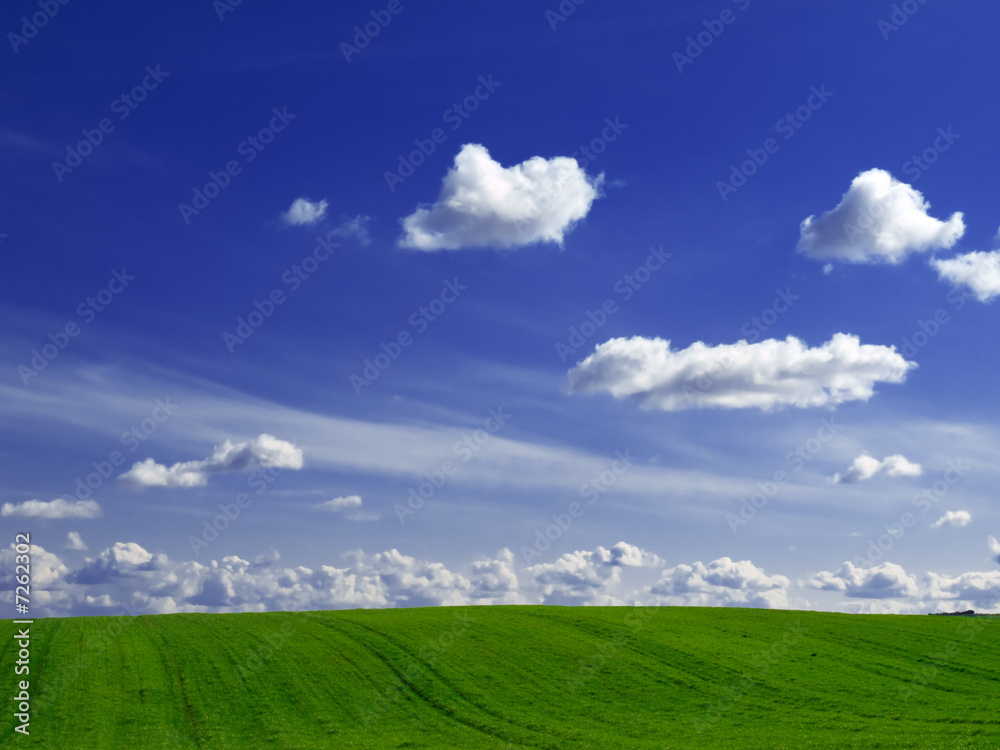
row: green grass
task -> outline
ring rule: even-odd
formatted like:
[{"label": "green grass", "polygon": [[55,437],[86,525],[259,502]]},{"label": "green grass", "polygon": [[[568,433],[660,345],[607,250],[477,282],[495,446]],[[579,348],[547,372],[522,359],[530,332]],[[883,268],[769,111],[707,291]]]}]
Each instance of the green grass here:
[{"label": "green grass", "polygon": [[217,615],[185,615],[37,620],[31,629],[32,724],[30,738],[13,733],[14,624],[0,620],[1,746],[64,750],[205,748],[213,750],[271,748],[826,748],[1000,748],[1000,620],[917,616],[866,616],[767,610],[696,608],[640,608],[475,607]]}]

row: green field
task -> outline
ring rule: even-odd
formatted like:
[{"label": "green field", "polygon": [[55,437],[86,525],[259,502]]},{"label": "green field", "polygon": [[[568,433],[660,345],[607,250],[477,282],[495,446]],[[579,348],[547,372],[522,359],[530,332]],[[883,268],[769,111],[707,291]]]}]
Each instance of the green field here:
[{"label": "green field", "polygon": [[[517,606],[209,615],[181,615],[37,620],[31,630],[31,737],[15,734],[12,711],[6,707],[0,722],[0,746],[60,750],[204,748],[630,748],[1000,748],[1000,620],[987,618],[852,615],[774,610],[699,608],[573,608]],[[4,705],[15,695],[13,624],[0,621]]]}]

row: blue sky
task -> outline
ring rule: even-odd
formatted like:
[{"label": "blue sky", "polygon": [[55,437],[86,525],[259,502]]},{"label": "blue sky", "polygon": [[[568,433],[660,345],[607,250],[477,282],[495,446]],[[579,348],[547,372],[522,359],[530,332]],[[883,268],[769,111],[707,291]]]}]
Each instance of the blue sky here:
[{"label": "blue sky", "polygon": [[2,509],[4,533],[30,532],[36,548],[36,607],[41,614],[255,610],[468,603],[692,604],[905,612],[997,607],[1000,518],[990,489],[998,478],[994,346],[1000,277],[994,180],[996,111],[982,78],[996,67],[990,8],[964,10],[937,3],[768,6],[755,0],[621,5],[505,2],[431,8],[404,0],[392,3],[178,4],[153,8],[18,3],[5,10],[0,154],[6,179],[0,241],[9,270],[2,283]]}]

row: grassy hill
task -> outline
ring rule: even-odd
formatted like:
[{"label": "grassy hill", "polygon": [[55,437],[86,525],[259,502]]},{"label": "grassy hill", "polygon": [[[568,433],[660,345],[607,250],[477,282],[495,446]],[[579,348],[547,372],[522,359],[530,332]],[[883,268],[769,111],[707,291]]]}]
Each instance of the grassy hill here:
[{"label": "grassy hill", "polygon": [[[0,746],[62,750],[206,748],[210,750],[272,748],[896,748],[1000,748],[1000,620],[983,618],[848,615],[789,611],[694,608],[565,608],[532,606],[215,615],[185,615],[37,620],[32,627],[32,718],[30,738],[15,734],[9,708],[0,717]],[[11,621],[0,621],[0,664],[4,704],[12,705],[15,653]]]}]

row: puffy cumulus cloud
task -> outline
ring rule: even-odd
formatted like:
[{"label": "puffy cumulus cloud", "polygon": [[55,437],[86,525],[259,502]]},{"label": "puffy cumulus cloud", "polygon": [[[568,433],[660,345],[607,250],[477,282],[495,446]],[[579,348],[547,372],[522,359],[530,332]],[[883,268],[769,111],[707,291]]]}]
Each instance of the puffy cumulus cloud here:
[{"label": "puffy cumulus cloud", "polygon": [[859,568],[846,561],[841,568],[834,573],[823,571],[819,573],[809,581],[809,585],[820,590],[842,592],[849,597],[869,599],[880,599],[906,597],[916,597],[919,593],[916,579],[908,574],[900,565],[886,562],[869,568]]},{"label": "puffy cumulus cloud", "polygon": [[[92,584],[102,584],[119,577],[132,575],[138,571],[150,571],[156,569],[157,562],[152,554],[137,544],[131,543],[116,543],[111,547],[104,550],[95,558],[85,558],[83,566],[72,574],[69,580],[71,583]],[[161,568],[166,558],[161,558],[160,562]]]},{"label": "puffy cumulus cloud", "polygon": [[956,212],[945,222],[928,215],[930,205],[919,191],[895,179],[886,170],[872,169],[858,174],[838,205],[818,218],[810,216],[801,223],[797,251],[815,259],[834,260],[849,263],[899,263],[911,253],[924,252],[931,249],[952,247],[965,232],[962,212]]},{"label": "puffy cumulus cloud", "polygon": [[158,463],[152,458],[148,458],[143,461],[134,463],[131,469],[119,476],[119,481],[127,482],[138,486],[151,487],[155,486],[164,487],[179,487],[188,488],[202,486],[207,483],[207,474],[194,468],[204,462],[196,461],[177,463],[170,467]]},{"label": "puffy cumulus cloud", "polygon": [[619,542],[610,549],[599,546],[594,551],[576,551],[564,554],[554,562],[532,565],[523,571],[530,581],[530,588],[536,590],[541,603],[560,605],[588,604],[601,605],[619,605],[624,603],[610,593],[621,581],[621,571],[623,567],[653,566],[661,563],[658,557],[625,542]]},{"label": "puffy cumulus cloud", "polygon": [[790,405],[800,408],[833,405],[872,397],[875,382],[901,383],[916,363],[906,361],[892,346],[862,345],[857,336],[838,333],[822,346],[811,348],[795,337],[751,344],[743,340],[731,345],[709,346],[699,341],[682,350],[672,350],[670,340],[638,337],[612,339],[596,347],[596,351],[567,373],[567,390],[571,393],[607,392],[617,398],[636,397],[642,408],[676,411],[692,408],[756,408],[767,410]]},{"label": "puffy cumulus cloud", "polygon": [[934,259],[930,261],[931,266],[937,271],[940,279],[950,282],[957,287],[965,287],[980,302],[988,302],[1000,294],[1000,249],[989,252],[972,252],[949,259]]},{"label": "puffy cumulus cloud", "polygon": [[201,611],[226,612],[323,609],[353,607],[382,607],[391,605],[384,587],[376,577],[361,575],[350,569],[323,565],[316,569],[299,566],[294,568],[281,566],[277,559],[259,560],[252,563],[237,556],[229,556],[208,563],[186,562],[172,565],[164,574],[154,576],[146,607],[161,613]]},{"label": "puffy cumulus cloud", "polygon": [[72,501],[61,498],[50,501],[29,500],[17,505],[6,503],[0,509],[0,516],[28,517],[50,519],[64,519],[68,518],[89,519],[98,517],[103,513],[97,501],[91,500]]},{"label": "puffy cumulus cloud", "polygon": [[286,224],[300,226],[314,224],[325,218],[328,206],[327,200],[321,200],[316,203],[305,198],[299,198],[294,200],[291,206],[282,216],[282,218]]},{"label": "puffy cumulus cloud", "polygon": [[475,561],[472,566],[472,590],[470,594],[470,604],[519,604],[529,602],[519,591],[519,581],[514,568],[514,553],[506,548],[499,552],[496,558]]},{"label": "puffy cumulus cloud", "polygon": [[[109,614],[160,614],[180,612],[246,612],[484,604],[641,605],[787,607],[790,583],[784,575],[771,575],[751,562],[720,558],[708,564],[697,562],[664,569],[662,559],[635,546],[621,541],[613,547],[567,553],[550,563],[518,567],[513,552],[503,548],[494,557],[477,559],[460,572],[441,563],[413,558],[394,549],[371,555],[358,550],[344,554],[342,564],[313,567],[284,565],[276,551],[250,560],[233,555],[205,562],[172,560],[134,543],[115,543],[75,569],[69,569],[57,555],[33,545],[33,613],[42,616]],[[951,577],[928,573],[919,584],[900,567],[887,562],[864,571],[847,563],[836,573],[821,572],[808,583],[814,588],[841,594],[840,610],[864,612],[907,612],[1000,609],[1000,572],[971,572]],[[13,545],[0,551],[0,602],[12,602],[15,551]],[[660,577],[652,587],[634,588],[624,579],[650,567],[659,569]],[[990,542],[999,555],[1000,542]]]},{"label": "puffy cumulus cloud", "polygon": [[968,525],[971,521],[971,516],[969,512],[964,510],[948,511],[932,524],[931,528],[939,528],[943,526],[962,527]]},{"label": "puffy cumulus cloud", "polygon": [[316,569],[280,567],[275,559],[252,564],[237,557],[228,557],[208,564],[184,563],[169,583],[154,590],[165,606],[212,611],[259,611],[279,609],[318,609],[329,608],[456,605],[467,604],[474,587],[468,579],[439,563],[418,560],[394,550],[370,555],[359,550],[346,554],[349,564],[345,567],[323,565]]},{"label": "puffy cumulus cloud", "polygon": [[420,207],[403,221],[404,236],[398,241],[401,247],[427,251],[490,247],[509,248],[544,242],[562,244],[565,234],[588,213],[594,200],[599,197],[603,176],[590,178],[572,157],[558,157],[547,159],[537,156],[519,164],[505,168],[492,159],[486,148],[477,144],[467,144],[462,147],[444,181],[438,201],[427,207]]},{"label": "puffy cumulus cloud", "polygon": [[176,463],[169,467],[157,463],[151,458],[135,463],[129,471],[119,476],[119,480],[141,486],[179,487],[184,488],[203,486],[207,483],[208,476],[213,473],[254,470],[261,468],[301,469],[303,465],[303,455],[301,450],[293,444],[268,434],[262,434],[252,440],[235,444],[228,440],[216,448],[211,456],[206,459]]},{"label": "puffy cumulus cloud", "polygon": [[349,496],[337,497],[319,504],[317,507],[324,510],[337,511],[347,508],[357,507],[362,505],[362,498],[357,495],[351,495]]},{"label": "puffy cumulus cloud", "polygon": [[277,553],[250,561],[232,555],[203,564],[195,561],[172,561],[164,555],[155,555],[135,543],[116,543],[71,572],[57,558],[35,548],[33,563],[37,563],[36,581],[49,584],[60,595],[58,600],[51,598],[45,612],[50,615],[106,613],[116,607],[132,614],[131,607],[145,613],[271,611],[371,607],[458,605],[478,602],[493,603],[517,602],[517,579],[511,568],[512,554],[505,550],[496,561],[480,561],[473,566],[474,581],[436,562],[418,560],[394,550],[369,556],[360,550],[347,554],[348,563],[343,566],[322,565],[317,568],[283,566]]},{"label": "puffy cumulus cloud", "polygon": [[[116,543],[93,558],[87,557],[79,568],[70,571],[55,555],[37,551],[38,579],[49,592],[44,615],[68,615],[197,612],[232,612],[350,608],[529,603],[622,604],[611,592],[623,568],[661,564],[657,557],[622,541],[612,547],[568,554],[554,563],[516,570],[515,555],[505,547],[493,557],[474,560],[465,575],[438,562],[417,559],[393,549],[373,555],[357,550],[343,554],[344,564],[313,567],[283,565],[277,552],[250,561],[234,555],[207,562],[175,561],[152,553],[135,543]],[[7,556],[13,564],[13,550],[0,552],[0,562]]]},{"label": "puffy cumulus cloud", "polygon": [[[33,593],[39,590],[54,587],[64,581],[69,571],[58,555],[49,552],[34,542],[31,546],[31,581]],[[0,563],[4,572],[2,580],[6,583],[14,581],[15,560],[18,554],[13,543],[0,552]]]},{"label": "puffy cumulus cloud", "polygon": [[880,461],[874,458],[869,453],[864,452],[854,460],[847,470],[844,475],[835,474],[833,480],[839,483],[853,483],[867,480],[879,474],[883,474],[889,477],[911,477],[923,475],[922,465],[911,462],[903,456],[898,454],[891,455]]},{"label": "puffy cumulus cloud", "polygon": [[631,544],[621,541],[609,549],[604,548],[599,546],[593,553],[595,558],[605,565],[621,567],[655,567],[661,565],[663,561],[656,555]]},{"label": "puffy cumulus cloud", "polygon": [[940,575],[933,573],[927,573],[927,596],[935,602],[939,611],[962,611],[969,609],[997,612],[1000,608],[1000,571],[990,571],[986,572],[968,572],[956,576]]},{"label": "puffy cumulus cloud", "polygon": [[[863,570],[846,561],[837,573],[821,572],[807,582],[813,588],[841,593],[856,603],[844,606],[845,611],[869,613],[905,613],[965,611],[970,610],[1000,612],[1000,571],[968,572],[957,575],[942,575],[929,571],[920,579],[908,574],[901,566],[891,563],[883,563]],[[995,552],[1000,553],[1000,543],[990,542]]]},{"label": "puffy cumulus cloud", "polygon": [[468,594],[472,591],[472,583],[460,574],[450,571],[441,563],[423,561],[404,555],[394,549],[387,552],[367,555],[359,550],[348,555],[354,562],[354,569],[366,576],[378,579],[384,587],[387,600],[394,606],[416,606],[459,605],[467,603]]},{"label": "puffy cumulus cloud", "polygon": [[1000,541],[991,535],[988,538],[988,543],[990,550],[993,555],[993,561],[1000,565]]},{"label": "puffy cumulus cloud", "polygon": [[[70,571],[57,555],[46,550],[35,542],[31,544],[31,606],[33,615],[44,615],[66,610],[73,600],[66,581]],[[14,603],[16,561],[18,554],[13,543],[0,551],[0,601]]]},{"label": "puffy cumulus cloud", "polygon": [[730,606],[780,608],[788,606],[787,591],[790,583],[789,579],[781,575],[769,575],[749,561],[734,561],[728,557],[722,557],[706,565],[698,561],[691,565],[681,564],[665,570],[656,584],[646,589],[650,603],[680,606]]},{"label": "puffy cumulus cloud", "polygon": [[78,532],[72,531],[68,533],[67,542],[64,546],[65,549],[80,551],[89,549],[83,541],[81,536]]}]

